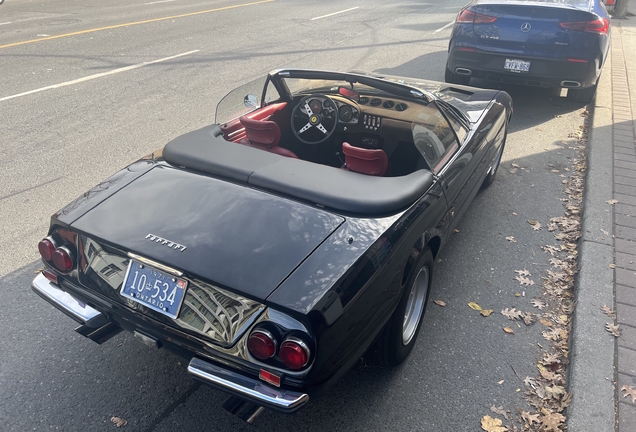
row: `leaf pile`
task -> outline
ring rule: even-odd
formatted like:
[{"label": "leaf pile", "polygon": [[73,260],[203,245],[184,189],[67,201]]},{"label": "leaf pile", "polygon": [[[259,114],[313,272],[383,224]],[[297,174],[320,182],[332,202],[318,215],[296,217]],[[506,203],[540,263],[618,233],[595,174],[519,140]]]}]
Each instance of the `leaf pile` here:
[{"label": "leaf pile", "polygon": [[[564,170],[570,174],[565,183],[564,194],[568,197],[562,199],[565,209],[563,216],[551,217],[546,230],[554,234],[556,244],[542,246],[543,251],[550,255],[549,262],[552,268],[542,280],[543,297],[534,297],[531,301],[532,306],[538,310],[537,318],[544,327],[542,335],[549,342],[547,346],[540,345],[544,350],[542,358],[536,365],[539,373],[536,377],[528,377],[524,380],[526,401],[537,410],[534,414],[523,410],[521,420],[524,424],[523,430],[556,432],[564,430],[566,418],[562,413],[570,403],[573,396],[565,390],[566,369],[568,362],[568,343],[572,322],[571,317],[576,306],[573,293],[575,276],[579,270],[577,266],[578,242],[581,235],[581,212],[586,164],[587,120],[577,137],[578,156],[573,161],[573,171]],[[510,319],[516,316],[514,309],[501,312]],[[606,307],[602,310],[610,316],[611,310]],[[519,278],[526,276],[519,273]]]}]

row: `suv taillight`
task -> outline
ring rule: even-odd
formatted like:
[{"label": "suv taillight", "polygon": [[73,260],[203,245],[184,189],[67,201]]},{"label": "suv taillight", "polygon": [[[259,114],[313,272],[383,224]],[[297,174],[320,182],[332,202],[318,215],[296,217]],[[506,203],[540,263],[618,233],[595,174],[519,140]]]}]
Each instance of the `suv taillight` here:
[{"label": "suv taillight", "polygon": [[463,9],[457,16],[456,22],[460,24],[470,24],[468,23],[482,24],[493,23],[498,19],[495,17],[489,16],[473,12],[467,9]]},{"label": "suv taillight", "polygon": [[609,30],[609,21],[604,18],[600,18],[593,21],[567,22],[560,22],[559,25],[562,28],[567,30],[582,31],[599,34],[607,34]]},{"label": "suv taillight", "polygon": [[306,344],[302,340],[292,337],[288,337],[281,345],[279,352],[279,356],[286,367],[292,370],[298,370],[305,366],[309,362],[310,351]]}]

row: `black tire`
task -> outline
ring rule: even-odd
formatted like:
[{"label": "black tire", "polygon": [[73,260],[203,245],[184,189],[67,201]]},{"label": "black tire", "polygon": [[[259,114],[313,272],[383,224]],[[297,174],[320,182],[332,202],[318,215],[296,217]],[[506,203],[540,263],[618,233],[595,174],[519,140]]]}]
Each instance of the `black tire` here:
[{"label": "black tire", "polygon": [[462,75],[454,73],[447,68],[449,67],[446,67],[445,72],[445,82],[454,84],[463,85],[468,85],[470,81],[470,76]]},{"label": "black tire", "polygon": [[[392,316],[380,334],[371,350],[371,359],[375,362],[383,366],[395,367],[402,363],[409,355],[415,345],[422,323],[428,301],[432,281],[434,260],[430,248],[426,247],[419,257],[404,286],[404,290],[402,296],[398,305]],[[425,277],[427,285],[426,293],[419,312],[419,320],[413,328],[412,333],[407,343],[404,343],[405,326],[404,325],[408,302],[414,284],[418,278],[418,276]],[[425,271],[427,276],[422,276]]]},{"label": "black tire", "polygon": [[569,100],[576,103],[582,103],[586,105],[592,102],[596,93],[597,89],[597,83],[593,86],[588,88],[582,89],[568,89],[567,98]]}]

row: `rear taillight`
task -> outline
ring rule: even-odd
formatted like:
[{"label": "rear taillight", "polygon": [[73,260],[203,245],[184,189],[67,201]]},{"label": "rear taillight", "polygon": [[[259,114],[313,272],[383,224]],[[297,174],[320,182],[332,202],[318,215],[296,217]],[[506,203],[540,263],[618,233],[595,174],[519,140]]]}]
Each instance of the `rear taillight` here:
[{"label": "rear taillight", "polygon": [[292,370],[298,370],[305,366],[308,362],[310,353],[306,344],[300,339],[289,337],[280,345],[279,356],[286,367]]},{"label": "rear taillight", "polygon": [[56,248],[55,241],[50,237],[48,237],[39,242],[38,247],[40,253],[42,257],[45,261],[51,261],[53,253],[55,252]]},{"label": "rear taillight", "polygon": [[473,23],[478,24],[493,23],[498,19],[495,17],[489,16],[473,12],[467,9],[463,9],[458,15],[456,22],[460,24],[464,24]]},{"label": "rear taillight", "polygon": [[600,18],[594,21],[589,21],[586,23],[585,30],[587,32],[602,34],[607,34],[609,30],[609,21],[605,18]]},{"label": "rear taillight", "polygon": [[64,273],[69,272],[73,267],[73,255],[71,251],[67,247],[63,246],[64,247],[57,248],[52,255],[52,261],[55,268],[60,271]]},{"label": "rear taillight", "polygon": [[276,351],[276,341],[269,331],[262,329],[255,329],[250,336],[247,343],[250,353],[256,358],[260,360],[265,360],[273,356]]},{"label": "rear taillight", "polygon": [[599,34],[607,34],[609,30],[609,21],[604,18],[600,18],[593,21],[569,22],[560,22],[559,25],[562,28],[567,30],[582,31]]}]

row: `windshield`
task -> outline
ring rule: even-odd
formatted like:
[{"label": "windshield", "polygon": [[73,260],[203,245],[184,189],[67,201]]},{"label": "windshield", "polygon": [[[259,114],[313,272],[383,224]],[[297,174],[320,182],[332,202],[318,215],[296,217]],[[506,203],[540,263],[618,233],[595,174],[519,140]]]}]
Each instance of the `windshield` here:
[{"label": "windshield", "polygon": [[215,123],[227,122],[228,121],[249,113],[261,106],[261,97],[267,76],[258,78],[235,89],[228,93],[217,105],[215,119]]},{"label": "windshield", "polygon": [[357,83],[352,86],[349,82],[338,80],[308,79],[306,78],[284,78],[284,81],[293,97],[294,96],[299,94],[314,93],[324,93],[337,92],[340,86],[348,89],[352,89],[360,93],[368,94],[371,93],[378,93],[381,91],[369,86]]}]

